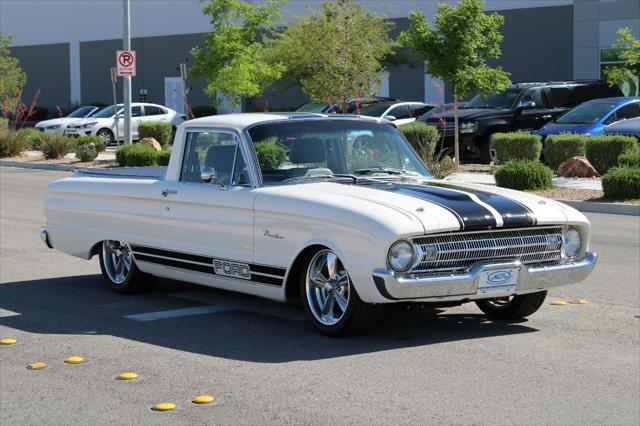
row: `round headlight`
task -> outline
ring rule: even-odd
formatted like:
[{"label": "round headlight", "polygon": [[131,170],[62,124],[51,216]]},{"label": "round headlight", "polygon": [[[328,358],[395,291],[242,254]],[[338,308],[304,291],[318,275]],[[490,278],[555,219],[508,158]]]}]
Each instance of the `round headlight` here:
[{"label": "round headlight", "polygon": [[407,241],[398,241],[391,246],[388,253],[388,264],[395,272],[404,272],[410,268],[413,263],[415,254],[412,244]]},{"label": "round headlight", "polygon": [[580,252],[582,244],[580,232],[575,228],[568,228],[564,235],[564,252],[567,257],[573,257],[577,256]]}]

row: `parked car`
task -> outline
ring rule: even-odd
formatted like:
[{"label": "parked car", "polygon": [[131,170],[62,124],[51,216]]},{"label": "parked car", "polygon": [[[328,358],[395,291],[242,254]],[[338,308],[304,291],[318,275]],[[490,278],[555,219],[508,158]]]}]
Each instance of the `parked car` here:
[{"label": "parked car", "polygon": [[616,122],[607,126],[604,131],[605,134],[611,134],[626,135],[635,136],[640,143],[640,118],[636,117]]},{"label": "parked car", "polygon": [[[106,144],[110,144],[116,142],[116,140],[124,140],[124,123],[123,104],[117,104],[105,108],[96,113],[92,116],[75,122],[67,126],[65,134],[69,136],[97,135],[103,138]],[[131,112],[131,130],[133,139],[138,139],[138,125],[142,122],[151,122],[158,121],[170,123],[176,127],[185,120],[185,116],[180,114],[173,110],[160,105],[148,103],[132,103]]]},{"label": "parked car", "polygon": [[[342,105],[339,103],[334,103],[308,102],[297,108],[295,112],[324,113],[342,113]],[[386,97],[379,97],[368,97],[362,98],[352,97],[347,100],[348,106],[348,113],[356,113],[358,109],[368,105],[383,102],[395,101],[394,99]]]},{"label": "parked car", "polygon": [[542,306],[549,288],[581,281],[589,275],[598,257],[590,248],[590,224],[583,214],[559,202],[503,188],[434,179],[396,126],[387,120],[342,115],[256,113],[222,115],[191,120],[179,125],[168,168],[96,169],[80,172],[47,185],[44,205],[46,224],[40,235],[47,246],[86,260],[98,255],[104,280],[114,292],[127,293],[148,288],[158,276],[265,297],[280,301],[300,299],[310,321],[319,332],[329,335],[360,332],[375,321],[382,304],[428,302],[433,306],[446,307],[474,301],[489,318],[516,319],[531,315]]},{"label": "parked car", "polygon": [[37,123],[34,127],[44,132],[49,133],[64,134],[65,130],[68,125],[77,121],[80,119],[90,117],[97,112],[101,108],[94,106],[81,106],[66,116],[59,118],[41,121]]},{"label": "parked car", "polygon": [[[486,97],[477,95],[463,105],[459,111],[459,137],[461,148],[461,156],[469,158],[479,158],[484,164],[495,160],[495,151],[491,144],[491,135],[498,132],[507,132],[516,130],[537,131],[544,125],[577,105],[592,99],[622,96],[620,89],[599,81],[571,81],[565,82],[531,83],[518,83],[510,86],[502,92]],[[454,117],[453,108],[436,108],[426,113],[420,120],[437,126],[444,135],[443,146],[439,149],[452,149],[454,142]]]},{"label": "parked car", "polygon": [[400,125],[410,123],[416,121],[416,119],[434,107],[435,106],[419,102],[381,102],[368,105],[364,107],[360,110],[360,115],[387,119],[395,122],[396,125]]},{"label": "parked car", "polygon": [[640,97],[619,97],[617,98],[605,98],[588,101],[579,105],[542,127],[537,133],[544,139],[549,135],[563,133],[573,133],[591,135],[595,135],[602,134],[608,125],[624,120],[632,118],[636,118],[640,116]]}]

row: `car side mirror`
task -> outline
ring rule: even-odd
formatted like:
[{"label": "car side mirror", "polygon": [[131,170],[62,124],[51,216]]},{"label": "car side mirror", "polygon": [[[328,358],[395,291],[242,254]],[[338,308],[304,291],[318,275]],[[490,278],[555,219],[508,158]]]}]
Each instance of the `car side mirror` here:
[{"label": "car side mirror", "polygon": [[386,117],[385,115],[385,119],[391,121],[395,121],[396,119],[396,117],[391,115],[387,115]]},{"label": "car side mirror", "polygon": [[217,174],[216,170],[212,167],[204,167],[201,172],[200,174],[201,178],[202,181],[206,183],[210,183],[217,179]]},{"label": "car side mirror", "polygon": [[532,101],[524,101],[519,104],[519,110],[523,110],[532,109],[536,107],[536,103]]}]

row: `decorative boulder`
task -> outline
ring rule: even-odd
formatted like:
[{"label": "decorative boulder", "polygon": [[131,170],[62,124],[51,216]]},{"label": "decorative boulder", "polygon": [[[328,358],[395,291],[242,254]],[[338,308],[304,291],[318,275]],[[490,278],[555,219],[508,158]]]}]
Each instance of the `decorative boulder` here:
[{"label": "decorative boulder", "polygon": [[154,149],[155,151],[159,152],[163,149],[162,148],[159,142],[154,138],[150,137],[142,138],[139,142],[139,144],[143,145],[147,145]]},{"label": "decorative boulder", "polygon": [[600,177],[600,175],[597,171],[585,157],[575,156],[564,161],[559,167],[556,174],[560,177],[571,178],[589,178]]}]

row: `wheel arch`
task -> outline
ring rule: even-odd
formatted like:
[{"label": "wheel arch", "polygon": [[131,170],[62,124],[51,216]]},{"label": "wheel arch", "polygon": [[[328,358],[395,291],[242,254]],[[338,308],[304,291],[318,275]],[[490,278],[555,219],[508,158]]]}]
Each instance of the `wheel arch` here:
[{"label": "wheel arch", "polygon": [[291,265],[287,274],[287,277],[285,281],[285,298],[287,302],[297,301],[300,297],[300,289],[297,281],[300,273],[305,266],[305,259],[313,253],[323,249],[332,249],[326,245],[317,243],[307,246],[298,253]]}]

